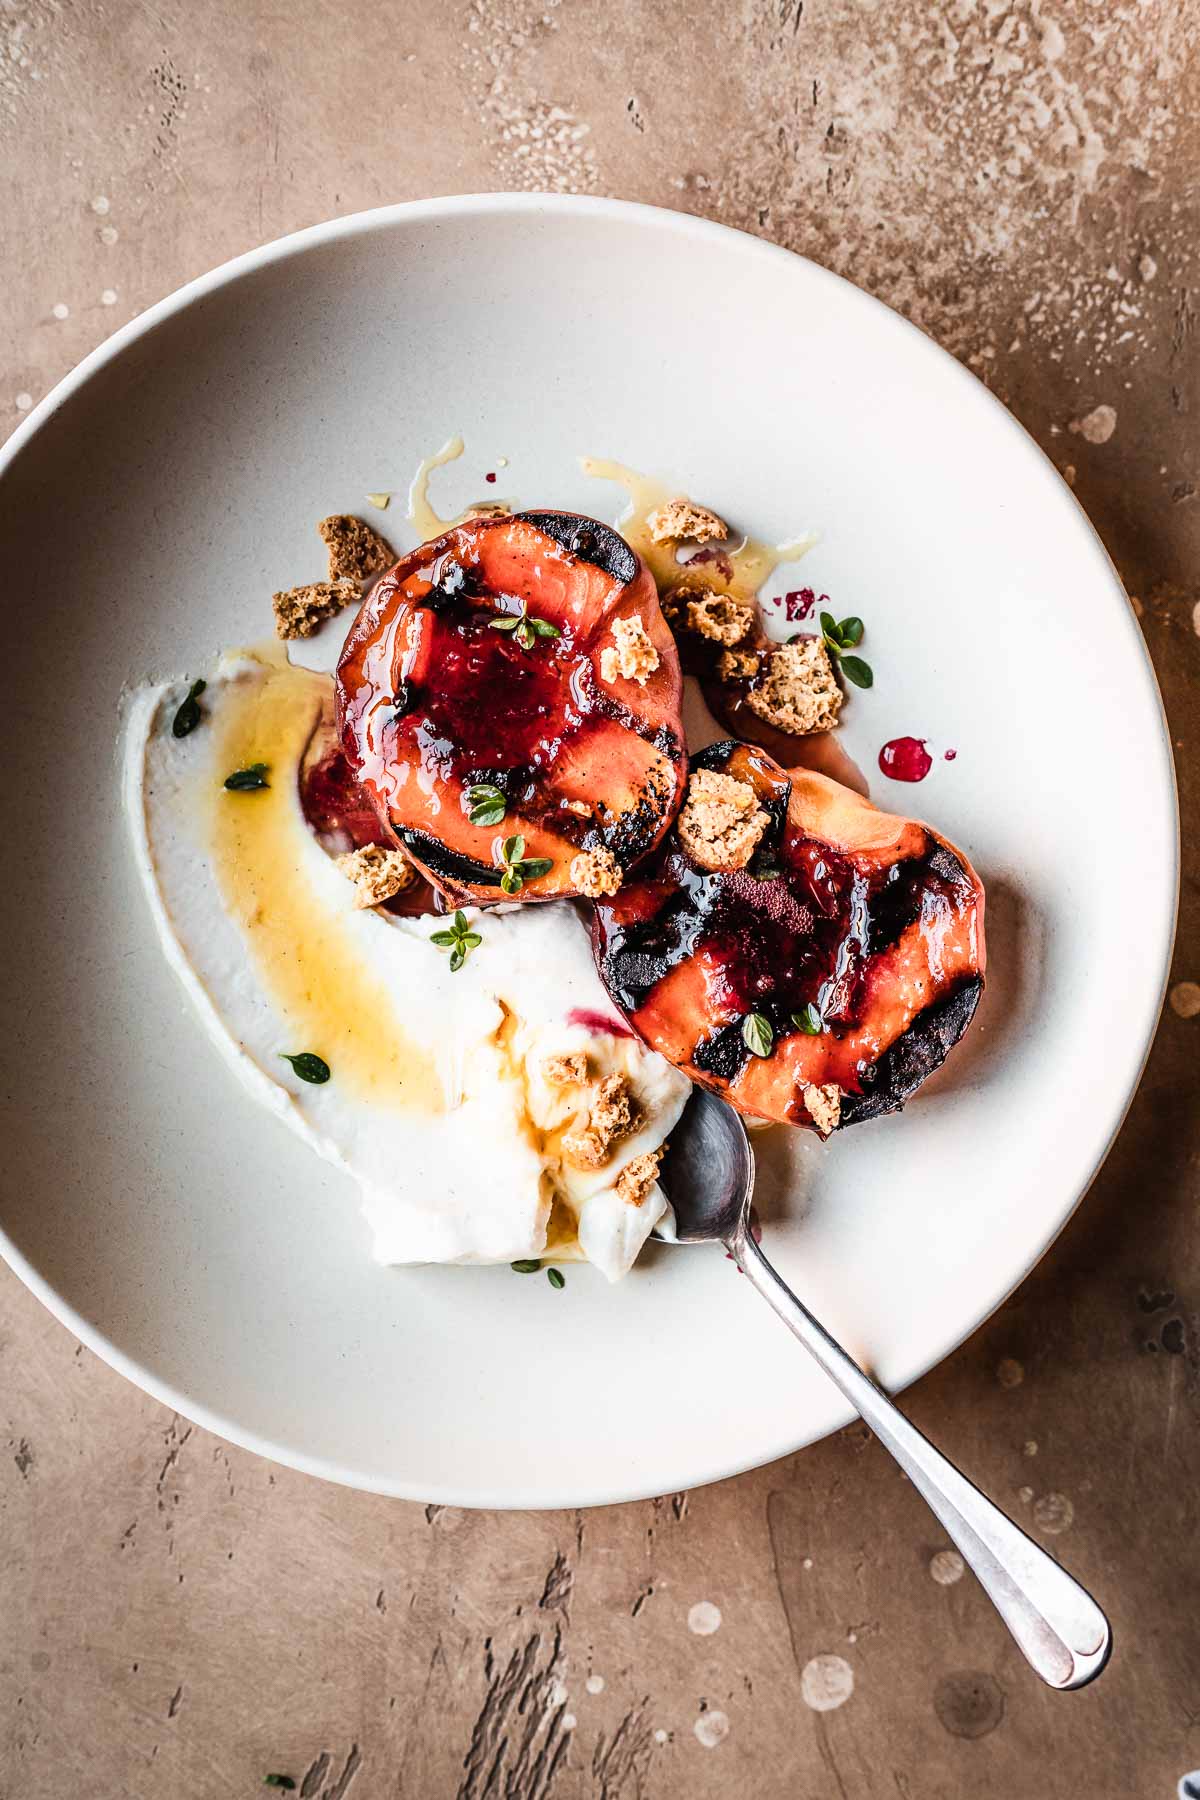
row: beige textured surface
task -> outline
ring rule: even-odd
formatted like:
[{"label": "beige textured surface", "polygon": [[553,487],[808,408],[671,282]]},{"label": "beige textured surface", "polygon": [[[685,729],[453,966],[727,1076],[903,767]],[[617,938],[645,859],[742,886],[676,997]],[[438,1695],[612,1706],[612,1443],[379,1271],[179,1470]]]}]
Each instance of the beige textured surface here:
[{"label": "beige textured surface", "polygon": [[[1200,1763],[1198,1162],[1200,905],[1194,851],[1187,860],[1174,998],[1132,1116],[1092,1196],[1037,1274],[985,1329],[911,1395],[914,1416],[1102,1594],[1114,1617],[1117,1655],[1098,1688],[1068,1699],[1039,1690],[913,1492],[860,1428],[775,1467],[690,1496],[576,1516],[466,1516],[345,1493],[267,1465],[173,1419],[79,1349],[9,1275],[0,1280],[0,1710],[0,1796],[54,1800],[66,1793],[252,1795],[267,1771],[288,1772],[315,1797],[458,1796],[947,1800],[1006,1793],[1028,1800],[1157,1800]],[[898,306],[979,371],[1066,469],[1141,604],[1177,741],[1185,821],[1198,821],[1196,319],[1198,0],[953,3],[749,0],[728,7],[495,0],[436,5],[0,0],[0,422],[16,418],[105,333],[186,279],[250,245],[336,213],[420,194],[518,186],[610,192],[706,213],[803,249]],[[1136,930],[1137,871],[1123,868],[1113,820],[1113,879],[1127,882]]]}]

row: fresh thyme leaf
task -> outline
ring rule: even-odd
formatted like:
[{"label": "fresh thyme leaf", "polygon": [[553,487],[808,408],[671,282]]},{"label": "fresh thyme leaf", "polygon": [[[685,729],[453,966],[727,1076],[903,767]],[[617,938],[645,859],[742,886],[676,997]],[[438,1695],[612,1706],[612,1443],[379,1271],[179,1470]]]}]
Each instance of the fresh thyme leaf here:
[{"label": "fresh thyme leaf", "polygon": [[285,1790],[294,1791],[296,1787],[296,1781],[288,1775],[275,1773],[269,1773],[263,1777],[263,1786]]},{"label": "fresh thyme leaf", "polygon": [[547,1269],[547,1278],[552,1288],[559,1290],[565,1288],[565,1276],[556,1268],[552,1267]]},{"label": "fresh thyme leaf", "polygon": [[206,690],[206,680],[198,679],[191,684],[186,697],[175,713],[172,724],[172,733],[175,738],[182,738],[190,734],[201,721],[203,715],[197,703],[198,696]]},{"label": "fresh thyme leaf", "polygon": [[494,630],[505,632],[515,632],[522,622],[519,617],[511,616],[506,616],[489,621],[489,627]]},{"label": "fresh thyme leaf", "polygon": [[839,643],[844,647],[851,648],[859,644],[863,637],[865,628],[862,620],[855,615],[841,620],[838,626]]},{"label": "fresh thyme leaf", "polygon": [[841,656],[840,661],[841,669],[847,680],[861,689],[870,689],[873,685],[873,672],[869,664],[858,656]]},{"label": "fresh thyme leaf", "polygon": [[328,1082],[331,1075],[330,1067],[322,1058],[311,1052],[295,1054],[281,1053],[281,1059],[289,1061],[296,1075],[301,1079],[311,1084],[318,1085]]},{"label": "fresh thyme leaf", "polygon": [[524,856],[525,840],[522,834],[516,834],[504,840],[501,853],[504,863],[511,863],[519,861]]},{"label": "fresh thyme leaf", "polygon": [[226,778],[223,785],[225,789],[233,791],[249,791],[269,788],[269,783],[264,779],[270,765],[259,762],[235,771]]},{"label": "fresh thyme leaf", "polygon": [[552,858],[524,858],[525,840],[521,834],[517,834],[504,840],[497,862],[502,871],[500,884],[502,892],[510,895],[520,891],[526,879],[534,879],[549,872],[553,865]]},{"label": "fresh thyme leaf", "polygon": [[532,630],[538,637],[557,638],[561,636],[561,630],[547,619],[534,618],[529,621]]},{"label": "fresh thyme leaf", "polygon": [[741,1035],[747,1047],[754,1055],[765,1058],[771,1054],[774,1041],[773,1027],[765,1016],[755,1012],[746,1015],[742,1023]]},{"label": "fresh thyme leaf", "polygon": [[823,635],[834,644],[834,648],[838,647],[837,636],[838,627],[831,613],[823,611],[818,615]]},{"label": "fresh thyme leaf", "polygon": [[553,860],[548,858],[532,858],[523,860],[520,865],[522,875],[527,879],[535,879],[549,872],[553,865]]},{"label": "fresh thyme leaf", "polygon": [[471,823],[478,826],[493,826],[502,822],[507,808],[507,798],[500,788],[491,783],[476,783],[467,788],[465,797],[469,808],[468,816]]},{"label": "fresh thyme leaf", "polygon": [[810,1035],[820,1035],[824,1029],[824,1023],[820,1013],[814,1004],[809,1003],[802,1010],[791,1015],[792,1021],[801,1032]]},{"label": "fresh thyme leaf", "polygon": [[531,1274],[539,1271],[542,1266],[539,1259],[519,1259],[509,1264],[512,1270],[520,1274]]},{"label": "fresh thyme leaf", "polygon": [[469,952],[483,942],[481,934],[471,928],[470,924],[462,910],[456,910],[450,926],[432,934],[428,942],[442,949],[450,949],[451,953],[449,966],[452,973],[461,969]]},{"label": "fresh thyme leaf", "polygon": [[523,878],[517,865],[506,868],[501,878],[500,885],[502,892],[510,896],[519,891],[523,885]]},{"label": "fresh thyme leaf", "polygon": [[533,628],[528,618],[522,617],[516,628],[515,635],[515,640],[521,648],[527,650],[532,649],[536,640]]}]

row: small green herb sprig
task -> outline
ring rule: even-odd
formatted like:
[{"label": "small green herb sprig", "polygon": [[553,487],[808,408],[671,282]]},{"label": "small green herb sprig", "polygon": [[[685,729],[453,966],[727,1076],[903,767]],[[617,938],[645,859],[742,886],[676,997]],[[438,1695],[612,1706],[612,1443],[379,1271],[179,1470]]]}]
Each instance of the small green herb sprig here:
[{"label": "small green herb sprig", "polygon": [[535,879],[549,872],[553,865],[552,858],[524,858],[525,840],[523,835],[517,834],[504,840],[496,865],[502,870],[500,885],[503,892],[510,895],[520,891],[525,881]]},{"label": "small green herb sprig", "polygon": [[470,951],[479,946],[483,940],[481,934],[473,929],[461,910],[456,910],[451,927],[432,934],[429,941],[440,948],[450,948],[450,970],[455,973],[462,967]]},{"label": "small green herb sprig", "polygon": [[873,672],[869,664],[856,655],[846,654],[861,643],[865,629],[863,621],[854,615],[839,622],[834,620],[832,614],[822,611],[819,616],[825,644],[839,664],[846,679],[859,688],[870,689],[873,684]]},{"label": "small green herb sprig", "polygon": [[315,1085],[321,1085],[329,1081],[331,1074],[330,1066],[319,1056],[311,1052],[304,1052],[295,1054],[281,1053],[281,1059],[289,1062],[297,1076],[305,1082]]},{"label": "small green herb sprig", "polygon": [[557,1290],[562,1290],[565,1286],[565,1276],[556,1268],[552,1267],[547,1269],[547,1278],[551,1287]]},{"label": "small green herb sprig", "polygon": [[269,764],[258,762],[235,771],[225,778],[223,785],[226,790],[241,792],[265,789],[270,785],[265,778],[269,770]]},{"label": "small green herb sprig", "polygon": [[542,1267],[540,1260],[533,1257],[533,1259],[521,1259],[514,1261],[509,1265],[512,1271],[523,1275],[537,1273]]},{"label": "small green herb sprig", "polygon": [[190,685],[187,695],[176,711],[172,723],[172,735],[179,740],[190,734],[201,722],[203,715],[198,703],[198,697],[205,691],[207,684],[204,679],[198,679]]},{"label": "small green herb sprig", "polygon": [[825,1028],[823,1019],[819,1010],[813,1003],[808,1003],[802,1010],[791,1014],[792,1021],[799,1031],[805,1034],[814,1036],[822,1034]]},{"label": "small green herb sprig", "polygon": [[534,647],[538,639],[559,638],[561,633],[559,628],[547,620],[529,616],[526,603],[522,600],[519,614],[513,615],[503,615],[489,621],[490,628],[497,631],[514,634],[515,640],[522,649],[529,650]]},{"label": "small green herb sprig", "polygon": [[469,808],[468,815],[471,824],[483,827],[498,825],[503,821],[507,808],[507,798],[500,788],[490,783],[476,783],[466,789],[465,797]]}]

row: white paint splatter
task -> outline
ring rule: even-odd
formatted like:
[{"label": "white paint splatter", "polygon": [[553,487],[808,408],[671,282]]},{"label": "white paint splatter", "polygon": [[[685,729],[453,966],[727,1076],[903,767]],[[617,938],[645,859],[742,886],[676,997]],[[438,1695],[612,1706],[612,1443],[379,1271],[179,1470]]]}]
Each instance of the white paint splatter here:
[{"label": "white paint splatter", "polygon": [[1140,257],[1138,264],[1138,272],[1142,282],[1149,283],[1154,279],[1158,271],[1158,266],[1154,257],[1147,252]]},{"label": "white paint splatter", "polygon": [[585,1685],[586,1691],[591,1695],[597,1695],[603,1692],[605,1687],[605,1681],[603,1677],[597,1674],[592,1674],[587,1677]]},{"label": "white paint splatter", "polygon": [[850,1664],[837,1654],[821,1653],[807,1662],[801,1674],[801,1686],[802,1696],[807,1705],[815,1711],[824,1712],[837,1709],[851,1697],[854,1685],[854,1675]]},{"label": "white paint splatter", "polygon": [[662,1728],[657,1728],[653,1734],[655,1743],[661,1746],[668,1742],[668,1732]]},{"label": "white paint splatter", "polygon": [[1022,1504],[1027,1505],[1032,1501],[1034,1490],[1028,1486],[1023,1486],[1018,1489],[1018,1499]]},{"label": "white paint splatter", "polygon": [[105,288],[101,294],[101,303],[106,307],[116,305],[118,297],[116,290],[109,288]]},{"label": "white paint splatter", "polygon": [[1037,1455],[1039,1446],[1035,1440],[1030,1439],[1025,1442],[1023,1446],[1023,1455],[1027,1458],[1031,1458]]},{"label": "white paint splatter", "polygon": [[20,391],[15,397],[15,404],[18,411],[25,412],[32,408],[33,402],[31,394],[26,391]]},{"label": "white paint splatter", "polygon": [[564,1731],[571,1731],[576,1728],[577,1722],[576,1716],[570,1713],[565,1713],[562,1718],[562,1727]]},{"label": "white paint splatter", "polygon": [[1074,1519],[1074,1506],[1068,1496],[1056,1491],[1049,1491],[1038,1498],[1033,1507],[1033,1517],[1039,1528],[1050,1535],[1057,1535],[1069,1529]]},{"label": "white paint splatter", "polygon": [[812,1569],[814,1565],[812,1557],[805,1557],[802,1562],[802,1566],[804,1570],[808,1571]]},{"label": "white paint splatter", "polygon": [[552,1684],[549,1695],[549,1704],[553,1707],[564,1705],[568,1697],[568,1690],[564,1682],[559,1678]]},{"label": "white paint splatter", "polygon": [[53,305],[52,312],[54,318],[61,321],[67,319],[70,311],[69,306],[64,303],[60,302]]},{"label": "white paint splatter", "polygon": [[694,1635],[707,1636],[714,1634],[721,1626],[722,1616],[718,1607],[709,1601],[700,1601],[690,1608],[687,1618],[688,1628]]},{"label": "white paint splatter", "polygon": [[115,226],[107,225],[99,229],[98,235],[100,242],[107,246],[112,246],[118,242],[120,233]]},{"label": "white paint splatter", "polygon": [[1068,428],[1073,433],[1080,435],[1087,441],[1094,444],[1103,444],[1113,437],[1117,421],[1117,411],[1110,405],[1100,404],[1083,418],[1071,421]]},{"label": "white paint splatter", "polygon": [[996,1379],[1002,1387],[1009,1389],[1019,1386],[1024,1380],[1025,1371],[1021,1363],[1013,1358],[1004,1358],[998,1363],[996,1371]]},{"label": "white paint splatter", "polygon": [[[1172,987],[1169,997],[1171,1008],[1180,1019],[1190,1019],[1200,1014],[1200,984],[1190,981],[1183,981]],[[22,396],[18,396],[17,405],[21,405]],[[1200,632],[1200,622],[1196,628]]]},{"label": "white paint splatter", "polygon": [[964,1561],[960,1554],[952,1550],[941,1550],[934,1555],[930,1562],[930,1573],[935,1583],[945,1586],[953,1585],[962,1579],[965,1568]]},{"label": "white paint splatter", "polygon": [[693,1730],[700,1744],[707,1748],[715,1748],[727,1737],[730,1727],[729,1719],[723,1711],[713,1709],[701,1713],[694,1723]]},{"label": "white paint splatter", "polygon": [[100,216],[107,215],[110,210],[110,200],[105,194],[98,194],[91,202],[91,211]]}]

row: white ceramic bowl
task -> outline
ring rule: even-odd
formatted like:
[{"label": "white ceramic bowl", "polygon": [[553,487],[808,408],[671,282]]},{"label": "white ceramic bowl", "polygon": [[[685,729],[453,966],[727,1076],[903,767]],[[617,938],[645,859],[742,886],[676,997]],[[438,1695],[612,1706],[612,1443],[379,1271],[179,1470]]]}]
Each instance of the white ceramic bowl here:
[{"label": "white ceramic bowl", "polygon": [[865,768],[897,733],[927,738],[936,767],[920,789],[872,777],[877,799],[926,813],[973,857],[989,888],[990,986],[972,1035],[908,1112],[772,1158],[762,1197],[773,1257],[818,1313],[895,1388],[943,1357],[1022,1278],[1063,1224],[1103,1158],[1137,1081],[1160,1007],[1173,930],[1178,845],[1171,762],[1157,691],[1135,619],[1089,522],[1042,453],[974,378],[886,308],[808,262],[710,223],[614,202],[498,195],[405,205],[315,228],[246,256],[184,289],[115,335],[28,417],[0,457],[0,554],[6,571],[0,715],[3,767],[4,1253],[31,1288],[85,1342],[162,1401],[231,1439],[313,1473],[406,1497],[495,1507],[597,1503],[681,1488],[775,1458],[845,1422],[846,1407],[717,1250],[661,1252],[619,1288],[574,1268],[563,1293],[503,1271],[375,1268],[347,1185],[245,1097],[208,1043],[157,947],[120,821],[115,740],[123,685],[195,667],[220,645],[264,634],[271,590],[323,572],[314,520],[406,482],[420,456],[461,430],[468,455],[439,478],[449,507],[479,496],[483,471],[508,456],[503,488],[522,502],[614,513],[617,495],[582,476],[576,459],[589,452],[660,473],[764,537],[819,531],[801,579],[866,621],[876,686],[848,707],[847,743]]}]

